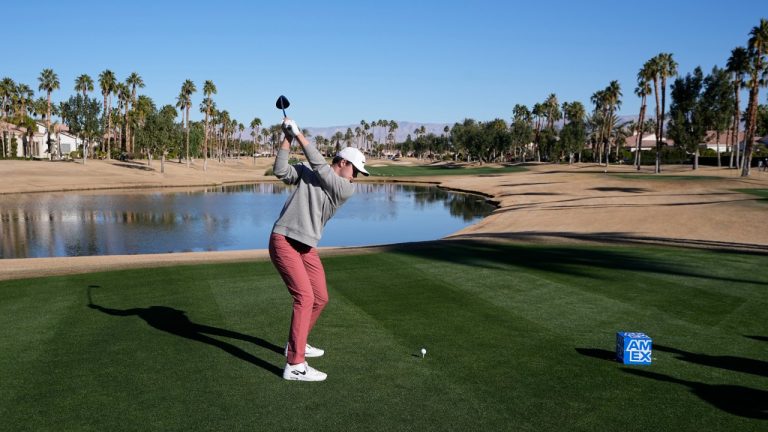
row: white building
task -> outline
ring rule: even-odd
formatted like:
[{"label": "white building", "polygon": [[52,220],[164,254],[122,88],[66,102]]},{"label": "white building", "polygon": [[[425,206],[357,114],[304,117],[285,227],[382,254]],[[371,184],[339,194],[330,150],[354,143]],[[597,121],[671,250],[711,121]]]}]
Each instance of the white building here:
[{"label": "white building", "polygon": [[[36,129],[30,137],[26,128],[7,123],[0,121],[0,134],[7,133],[9,145],[13,138],[16,138],[16,150],[15,157],[22,158],[30,157],[37,159],[58,159],[58,150],[60,145],[63,160],[69,158],[70,152],[77,150],[82,144],[82,140],[70,133],[65,125],[59,124],[54,124],[51,136],[52,146],[51,150],[52,154],[48,152],[46,141],[45,123],[36,121]],[[11,148],[5,150],[10,154]]]}]

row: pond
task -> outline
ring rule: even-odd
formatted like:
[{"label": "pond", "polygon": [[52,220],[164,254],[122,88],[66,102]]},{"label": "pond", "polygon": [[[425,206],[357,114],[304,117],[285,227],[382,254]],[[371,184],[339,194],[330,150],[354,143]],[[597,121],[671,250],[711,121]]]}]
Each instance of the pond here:
[{"label": "pond", "polygon": [[[173,252],[266,249],[270,231],[292,189],[279,182],[187,189],[99,192],[72,192],[0,195],[0,259],[18,258],[161,253]],[[356,193],[328,223],[319,246],[361,246],[438,239],[457,231],[490,214],[494,208],[480,196],[451,192],[435,187],[385,183],[355,183]]]}]

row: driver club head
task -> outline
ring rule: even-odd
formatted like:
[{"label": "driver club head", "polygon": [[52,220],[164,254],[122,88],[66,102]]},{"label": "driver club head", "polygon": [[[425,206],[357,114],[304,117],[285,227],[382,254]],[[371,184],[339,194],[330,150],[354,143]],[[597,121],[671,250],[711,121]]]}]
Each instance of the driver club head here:
[{"label": "driver club head", "polygon": [[280,95],[277,100],[276,102],[276,106],[277,108],[282,110],[283,112],[284,117],[286,116],[285,113],[285,109],[289,107],[290,106],[290,102],[289,101],[284,95]]}]

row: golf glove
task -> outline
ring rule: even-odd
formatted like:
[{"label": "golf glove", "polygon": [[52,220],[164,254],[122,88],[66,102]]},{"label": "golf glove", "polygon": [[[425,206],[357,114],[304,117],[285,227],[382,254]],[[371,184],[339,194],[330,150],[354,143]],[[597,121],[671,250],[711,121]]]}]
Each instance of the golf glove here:
[{"label": "golf glove", "polygon": [[283,128],[284,132],[289,133],[293,136],[297,136],[301,134],[301,130],[300,129],[294,120],[288,120],[283,122]]}]

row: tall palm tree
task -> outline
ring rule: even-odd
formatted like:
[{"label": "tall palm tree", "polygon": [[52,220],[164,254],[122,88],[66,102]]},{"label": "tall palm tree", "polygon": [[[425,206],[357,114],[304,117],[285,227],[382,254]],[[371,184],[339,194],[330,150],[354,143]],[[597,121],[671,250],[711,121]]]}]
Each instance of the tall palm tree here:
[{"label": "tall palm tree", "polygon": [[[132,72],[126,79],[126,83],[130,89],[130,104],[129,111],[132,112],[136,103],[136,98],[137,88],[144,88],[145,84],[141,76],[137,72]],[[126,146],[128,152],[133,152],[133,133],[129,126],[131,122],[126,117]]]},{"label": "tall palm tree", "polygon": [[188,168],[190,167],[189,148],[189,110],[191,106],[191,95],[197,91],[195,84],[191,80],[187,79],[182,85],[180,95],[181,98],[183,98],[183,108],[185,111],[185,123],[186,141],[185,145],[186,149],[186,163]]},{"label": "tall palm tree", "polygon": [[393,148],[395,144],[395,140],[396,132],[399,127],[398,123],[394,120],[390,120],[388,126],[389,134],[393,135],[392,136],[392,142]]},{"label": "tall palm tree", "polygon": [[661,158],[660,154],[661,150],[661,143],[660,128],[659,128],[661,117],[660,91],[659,87],[660,75],[660,64],[659,55],[658,55],[646,61],[641,70],[643,74],[653,82],[653,88],[655,99],[655,129],[654,133],[656,137],[656,150],[655,173],[661,173]]},{"label": "tall palm tree", "polygon": [[[4,77],[0,82],[0,109],[5,127],[2,138],[2,147],[0,155],[2,157],[7,157],[10,151],[10,146],[8,142],[8,132],[9,124],[7,119],[11,106],[11,101],[16,88],[15,82],[10,77]],[[10,156],[14,157],[17,155],[12,155]]]},{"label": "tall palm tree", "polygon": [[[740,126],[740,119],[741,115],[740,108],[740,95],[743,84],[744,75],[749,71],[749,57],[747,49],[743,47],[736,47],[731,51],[731,55],[726,63],[727,71],[733,74],[732,80],[735,99],[735,107],[732,125],[733,130],[731,142],[732,142],[731,153],[729,167],[732,168],[739,164],[739,147],[738,138]],[[734,154],[736,155],[735,161]]]},{"label": "tall palm tree", "polygon": [[[623,95],[618,81],[614,80],[609,83],[605,90],[606,100],[608,107],[608,118],[611,122],[615,121],[615,111],[619,109],[622,103],[621,98]],[[620,143],[622,142],[615,140],[616,149],[615,158],[618,163],[619,151]],[[608,127],[608,131],[613,130],[614,124],[609,122]],[[606,154],[606,166],[608,163],[608,158],[610,150],[610,145]]]},{"label": "tall palm tree", "polygon": [[750,38],[748,41],[748,48],[750,60],[750,79],[749,83],[750,88],[745,131],[745,145],[741,176],[746,178],[750,173],[751,160],[754,144],[754,136],[756,132],[759,90],[760,85],[765,85],[765,76],[768,70],[764,57],[768,52],[768,19],[762,18],[759,25],[754,27],[750,32]]},{"label": "tall palm tree", "polygon": [[[266,144],[270,135],[270,131],[269,128],[265,128],[261,130],[261,133],[263,137],[263,142],[266,146]],[[272,155],[272,150],[270,147],[270,155]]]},{"label": "tall palm tree", "polygon": [[637,75],[637,86],[635,89],[635,94],[641,98],[641,105],[638,120],[638,134],[636,142],[636,147],[635,162],[638,172],[641,168],[641,147],[643,135],[643,125],[645,121],[645,116],[647,105],[647,96],[651,94],[652,91],[651,84],[654,78],[654,72],[647,61],[646,63],[640,70]]},{"label": "tall palm tree", "polygon": [[252,130],[252,136],[254,136],[254,147],[256,143],[256,136],[259,136],[259,131],[262,124],[262,120],[260,118],[256,117],[251,121],[250,126]]},{"label": "tall palm tree", "polygon": [[598,164],[602,164],[602,160],[604,141],[605,119],[607,110],[606,109],[606,99],[605,90],[600,90],[593,93],[590,98],[591,103],[594,105],[594,111],[592,117],[597,133],[595,145],[596,148],[593,148],[593,158],[596,154]]},{"label": "tall palm tree", "polygon": [[209,121],[211,110],[214,106],[211,96],[217,93],[217,89],[212,80],[205,80],[203,88],[203,93],[205,98],[204,102],[205,108],[205,120],[204,143],[203,151],[204,155],[204,170],[207,170],[208,152]]},{"label": "tall palm tree", "polygon": [[221,125],[221,135],[223,139],[221,150],[219,153],[219,161],[222,162],[228,147],[228,133],[231,121],[230,116],[227,110],[223,110],[219,112],[219,122]]},{"label": "tall palm tree", "polygon": [[122,124],[121,133],[121,151],[128,151],[128,113],[131,97],[131,92],[127,83],[116,83],[117,88],[116,91],[118,98],[119,106],[123,111],[121,120]]},{"label": "tall palm tree", "polygon": [[560,114],[559,107],[559,103],[556,94],[552,93],[547,98],[544,103],[545,109],[545,114],[547,121],[547,129],[554,129],[555,122],[559,119]]},{"label": "tall palm tree", "polygon": [[[111,113],[112,101],[111,103],[112,94],[115,90],[117,81],[114,73],[111,70],[107,69],[99,74],[99,84],[104,100],[103,123],[107,133],[107,148],[111,148],[112,132],[112,118]],[[109,152],[107,152],[108,157],[110,157]]]},{"label": "tall palm tree", "polygon": [[661,81],[661,118],[659,124],[659,134],[658,139],[661,140],[664,135],[664,128],[665,110],[666,106],[665,102],[666,98],[666,84],[667,78],[678,76],[678,71],[677,69],[678,65],[674,60],[671,53],[661,53],[659,56],[659,74]]},{"label": "tall palm tree", "polygon": [[238,127],[237,127],[239,132],[238,143],[238,159],[239,159],[242,152],[242,134],[245,129],[245,127],[243,123],[238,123]]},{"label": "tall palm tree", "polygon": [[[51,147],[50,132],[51,101],[51,92],[60,88],[60,82],[56,73],[51,69],[43,69],[43,70],[38,78],[39,84],[39,90],[47,92],[46,132],[46,142],[49,152]],[[61,152],[59,147],[57,152],[59,160],[61,158]]]},{"label": "tall palm tree", "polygon": [[371,125],[367,122],[365,120],[361,120],[360,124],[361,124],[363,130],[364,140],[364,145],[367,150],[368,147],[368,136]]}]

